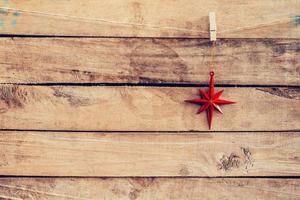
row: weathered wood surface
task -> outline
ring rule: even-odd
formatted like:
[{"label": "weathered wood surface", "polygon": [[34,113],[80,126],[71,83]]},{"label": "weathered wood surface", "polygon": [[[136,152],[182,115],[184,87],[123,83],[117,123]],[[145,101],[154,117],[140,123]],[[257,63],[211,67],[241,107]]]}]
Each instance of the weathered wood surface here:
[{"label": "weathered wood surface", "polygon": [[[123,39],[55,38],[0,38],[0,83],[54,83],[58,82],[69,83],[207,83],[211,64],[211,43],[205,39]],[[216,49],[214,69],[217,75],[217,83],[222,84],[247,85],[300,85],[300,40],[270,39],[224,40],[218,40]]]},{"label": "weathered wood surface", "polygon": [[216,12],[218,32],[218,38],[300,38],[300,32],[299,19],[300,5],[298,0],[284,0],[279,1],[267,0],[262,1],[258,0],[251,1],[237,0],[224,2],[216,0],[181,0],[177,1],[169,0],[162,1],[158,0],[121,0],[99,1],[65,0],[56,1],[50,0],[39,1],[35,0],[19,1],[6,0],[1,2],[1,22],[0,33],[4,34],[47,35],[97,36],[164,37],[208,37],[208,13],[212,11]]},{"label": "weathered wood surface", "polygon": [[194,178],[190,179],[150,178],[132,178],[120,179],[110,178],[106,179],[90,178],[74,178],[70,179],[50,178],[0,178],[0,198],[17,200],[22,199],[33,199],[40,200],[55,199],[60,200],[71,199],[94,200],[99,199],[114,200],[118,199],[123,200],[134,200],[145,199],[168,200],[166,199],[179,200],[218,199],[247,200],[260,199],[295,200],[300,198],[300,181],[296,179],[206,179],[208,178],[198,179]]},{"label": "weathered wood surface", "polygon": [[77,133],[67,132],[5,132],[1,131],[0,136],[0,154],[1,158],[0,169],[0,175],[49,176],[139,176],[145,177],[168,176],[282,176],[300,176],[300,153],[299,149],[300,141],[300,132],[265,132],[249,133],[245,132],[201,133],[122,133],[93,133],[81,132]]},{"label": "weathered wood surface", "polygon": [[[203,131],[208,131],[206,113],[195,114],[200,106],[184,102],[184,100],[198,98],[198,88],[188,87],[119,87],[103,86],[99,87],[67,86],[30,86],[0,85],[0,129],[54,130],[117,131],[188,131],[192,130]],[[295,88],[226,88],[221,98],[238,102],[237,104],[223,106],[224,115],[215,112],[213,123],[213,130],[220,131],[252,131],[299,130],[300,126],[299,117],[300,113],[299,100],[300,89]]]}]

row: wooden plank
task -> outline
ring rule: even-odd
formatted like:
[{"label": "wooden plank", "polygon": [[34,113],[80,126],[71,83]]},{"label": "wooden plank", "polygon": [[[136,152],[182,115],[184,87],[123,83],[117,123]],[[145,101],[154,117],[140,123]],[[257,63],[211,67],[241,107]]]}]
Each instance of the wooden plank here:
[{"label": "wooden plank", "polygon": [[121,179],[107,178],[109,179],[93,178],[89,179],[85,178],[68,179],[54,178],[0,178],[0,189],[1,197],[5,199],[88,199],[122,199],[126,200],[147,199],[167,200],[165,199],[180,200],[184,199],[187,200],[206,199],[225,199],[240,200],[266,199],[287,200],[285,199],[295,200],[300,198],[300,179],[209,179],[205,178],[201,179],[191,178],[193,179],[165,178],[131,178]]},{"label": "wooden plank", "polygon": [[102,176],[110,177],[133,176],[149,177],[160,176],[213,176],[300,176],[300,149],[300,137],[299,132],[265,132],[249,133],[245,132],[205,133],[122,133],[90,133],[82,132],[78,133],[68,132],[2,132],[0,134],[0,153],[1,157],[0,174],[8,176],[12,175],[17,176]]},{"label": "wooden plank", "polygon": [[[198,98],[198,88],[181,87],[118,87],[104,86],[100,87],[70,86],[30,86],[0,85],[0,129],[54,130],[119,131],[208,131],[207,122],[205,113],[195,115],[200,106],[184,102],[184,100]],[[213,131],[252,131],[299,130],[300,125],[299,118],[300,111],[299,102],[300,88],[265,88],[227,88],[221,98],[238,102],[237,104],[223,106],[224,115],[215,113],[213,123]],[[222,88],[216,88],[217,92]]]},{"label": "wooden plank", "polygon": [[[83,38],[78,39],[70,38],[0,38],[0,83],[54,83],[58,82],[67,83],[173,83],[207,83],[211,62],[211,46],[210,41],[203,39],[100,39]],[[282,39],[251,39],[229,40],[218,40],[215,57],[214,69],[217,75],[217,83],[221,84],[248,85],[300,85],[299,73],[300,69],[300,40]]]},{"label": "wooden plank", "polygon": [[216,12],[218,32],[218,38],[300,38],[299,16],[300,6],[297,0],[274,1],[272,0],[258,0],[248,1],[238,0],[223,2],[216,0],[181,0],[177,1],[169,0],[162,1],[158,0],[122,0],[100,1],[64,0],[57,1],[47,0],[36,2],[36,0],[18,1],[7,0],[1,2],[1,34],[57,35],[88,36],[149,37],[208,37],[209,22],[208,17],[208,13],[212,11]]}]

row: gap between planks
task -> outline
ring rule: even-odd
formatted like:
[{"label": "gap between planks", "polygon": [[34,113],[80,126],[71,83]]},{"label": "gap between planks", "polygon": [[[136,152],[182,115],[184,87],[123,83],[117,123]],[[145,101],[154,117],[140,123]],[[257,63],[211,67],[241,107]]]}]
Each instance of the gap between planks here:
[{"label": "gap between planks", "polygon": [[[158,37],[146,36],[142,37],[134,36],[88,36],[82,36],[78,35],[78,36],[58,35],[34,35],[28,34],[24,35],[20,34],[1,34],[0,32],[0,38],[20,39],[24,38],[41,39],[61,39],[59,38],[66,39],[141,39],[139,40],[148,39],[169,40],[175,39],[176,40],[203,40],[210,41],[210,37],[175,37],[177,36],[171,37]],[[255,38],[247,37],[240,38],[236,38],[232,37],[234,38],[221,38],[217,39],[217,41],[226,40],[300,40],[300,38],[284,38],[286,37],[279,38],[281,37],[275,38],[258,38],[260,37]]]},{"label": "gap between planks", "polygon": [[[154,87],[183,88],[187,88],[204,87],[208,88],[210,86],[207,84],[188,84],[180,83],[182,84],[176,83],[77,83],[73,82],[65,83],[64,82],[58,83],[44,83],[40,82],[42,83],[0,83],[0,87],[2,85],[6,86],[4,85],[29,86],[59,86],[70,87],[74,86],[83,87]],[[249,85],[227,84],[215,84],[215,87],[230,88],[287,88],[296,89],[300,88],[300,85],[268,85]]]}]

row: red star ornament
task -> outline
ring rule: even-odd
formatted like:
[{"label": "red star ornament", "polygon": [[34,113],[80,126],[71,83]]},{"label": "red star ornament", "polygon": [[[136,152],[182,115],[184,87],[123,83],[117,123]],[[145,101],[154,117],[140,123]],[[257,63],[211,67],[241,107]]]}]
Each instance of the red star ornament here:
[{"label": "red star ornament", "polygon": [[209,127],[210,130],[212,126],[212,120],[214,111],[216,110],[222,114],[224,114],[223,113],[220,107],[222,105],[231,104],[236,103],[236,102],[225,100],[223,100],[219,98],[222,94],[224,90],[222,90],[216,93],[214,93],[214,73],[212,70],[210,73],[210,83],[208,92],[202,91],[204,90],[199,89],[199,93],[202,98],[195,99],[191,100],[186,100],[186,102],[198,104],[202,105],[201,106],[198,111],[197,114],[199,114],[204,111],[206,111],[207,115],[207,119]]}]

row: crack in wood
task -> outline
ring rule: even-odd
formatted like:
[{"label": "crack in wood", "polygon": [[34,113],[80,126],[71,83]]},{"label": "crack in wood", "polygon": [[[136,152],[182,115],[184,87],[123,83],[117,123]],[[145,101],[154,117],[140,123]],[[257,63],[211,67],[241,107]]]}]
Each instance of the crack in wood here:
[{"label": "crack in wood", "polygon": [[300,100],[300,87],[298,88],[281,88],[275,87],[273,88],[255,88],[260,91],[261,91],[274,95],[285,98],[291,99]]}]

